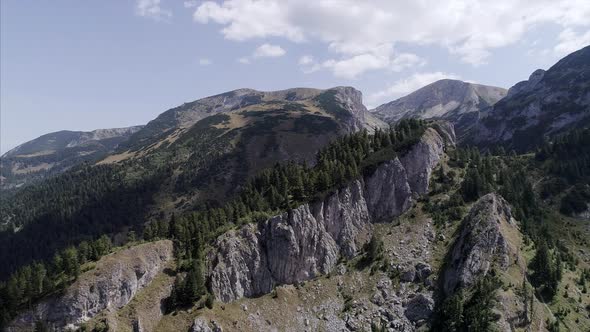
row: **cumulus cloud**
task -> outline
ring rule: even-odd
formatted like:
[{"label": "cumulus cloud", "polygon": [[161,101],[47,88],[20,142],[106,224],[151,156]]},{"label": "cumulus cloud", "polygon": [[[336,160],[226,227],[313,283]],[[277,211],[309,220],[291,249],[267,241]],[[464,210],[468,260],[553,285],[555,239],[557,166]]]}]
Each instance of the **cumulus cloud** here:
[{"label": "cumulus cloud", "polygon": [[554,47],[554,51],[556,55],[560,56],[564,56],[572,52],[582,48],[586,46],[590,45],[590,30],[583,32],[578,32],[571,29],[567,28],[560,33],[558,37],[558,44]]},{"label": "cumulus cloud", "polygon": [[[520,41],[526,32],[543,23],[558,24],[566,34],[570,29],[590,26],[590,0],[564,0],[560,1],[546,0],[463,0],[443,1],[437,0],[409,1],[372,0],[362,1],[350,0],[328,1],[306,0],[225,0],[219,3],[207,0],[196,8],[193,15],[195,21],[203,24],[214,23],[222,25],[221,32],[225,38],[238,41],[256,38],[281,37],[297,43],[309,40],[318,40],[324,42],[330,50],[340,55],[321,64],[343,77],[352,77],[365,71],[389,67],[395,69],[404,68],[406,63],[412,63],[409,56],[400,57],[392,54],[387,58],[375,50],[385,45],[394,46],[400,44],[423,45],[435,45],[445,48],[465,62],[475,65],[484,64],[494,49],[504,47]],[[586,34],[581,34],[579,40],[584,40]],[[421,63],[414,58],[414,65]],[[559,48],[567,48],[565,44]]]},{"label": "cumulus cloud", "polygon": [[278,45],[274,45],[266,43],[261,45],[254,51],[253,57],[278,57],[282,56],[286,54],[286,52],[283,48]]},{"label": "cumulus cloud", "polygon": [[427,72],[415,73],[408,77],[396,81],[385,89],[373,93],[368,96],[367,101],[369,108],[375,107],[382,103],[391,101],[404,96],[418,89],[436,81],[443,79],[461,79],[458,75],[451,73],[438,72]]},{"label": "cumulus cloud", "polygon": [[284,6],[283,2],[276,0],[231,0],[229,1],[223,1],[221,5],[212,1],[206,1],[199,6],[197,8],[193,15],[194,20],[201,23],[205,23],[214,22],[225,26],[222,30],[223,35],[228,39],[233,40],[245,40],[258,37],[268,37],[272,36],[285,37],[294,41],[303,41],[303,31],[289,22],[289,8]]},{"label": "cumulus cloud", "polygon": [[249,56],[242,57],[238,58],[238,62],[245,64],[250,64],[254,60],[258,58],[279,57],[284,56],[287,52],[281,46],[265,43],[256,48],[253,53]]},{"label": "cumulus cloud", "polygon": [[395,53],[392,46],[388,44],[384,44],[373,48],[363,53],[350,55],[346,54],[337,59],[327,59],[320,63],[310,56],[300,59],[299,64],[304,73],[311,73],[323,69],[331,70],[336,77],[351,79],[355,78],[366,71],[383,69],[398,72],[411,67],[418,67],[423,65],[427,62],[415,54],[407,53]]},{"label": "cumulus cloud", "polygon": [[138,16],[144,17],[152,19],[156,21],[166,21],[172,17],[172,11],[164,9],[160,6],[160,0],[137,0],[135,9]]}]

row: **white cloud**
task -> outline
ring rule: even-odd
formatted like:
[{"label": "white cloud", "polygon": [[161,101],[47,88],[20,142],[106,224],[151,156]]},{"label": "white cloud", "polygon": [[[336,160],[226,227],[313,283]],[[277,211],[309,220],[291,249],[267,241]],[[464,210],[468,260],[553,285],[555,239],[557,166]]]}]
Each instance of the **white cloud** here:
[{"label": "white cloud", "polygon": [[288,8],[285,8],[281,2],[277,0],[231,0],[225,1],[220,5],[212,1],[206,1],[197,8],[193,15],[194,20],[201,23],[207,23],[211,21],[225,26],[222,30],[223,35],[228,39],[235,40],[246,40],[251,38],[276,36],[285,37],[294,41],[303,41],[303,33],[299,28],[290,24],[288,16]]},{"label": "white cloud", "polygon": [[367,103],[369,108],[375,107],[382,103],[397,99],[406,95],[418,89],[436,81],[443,79],[461,79],[458,75],[452,73],[436,72],[424,72],[422,73],[416,73],[406,78],[398,80],[383,90],[375,92],[369,95],[367,99]]},{"label": "white cloud", "polygon": [[[380,0],[359,1],[355,0],[324,1],[312,0],[225,0],[220,3],[207,1],[198,6],[193,15],[195,21],[206,24],[212,22],[222,25],[221,33],[229,40],[246,40],[256,38],[281,37],[294,42],[302,42],[308,40],[318,40],[326,43],[329,49],[342,57],[329,60],[325,65],[333,68],[335,75],[354,76],[367,70],[381,69],[385,67],[403,68],[408,61],[407,57],[401,66],[394,63],[399,56],[387,59],[373,50],[384,45],[398,48],[399,44],[420,45],[437,45],[444,48],[464,61],[476,65],[484,64],[494,49],[504,47],[520,41],[526,33],[541,24],[550,23],[561,26],[563,30],[590,26],[590,1],[584,0],[446,0],[402,1]],[[344,68],[349,65],[354,68]]]},{"label": "white cloud", "polygon": [[160,5],[160,0],[136,0],[136,14],[139,16],[148,18],[152,19],[156,21],[166,21],[172,17],[172,11],[163,9]]},{"label": "white cloud", "polygon": [[283,56],[287,53],[281,46],[265,43],[256,48],[250,56],[246,56],[238,58],[238,62],[245,64],[250,64],[254,60],[258,58],[275,57],[279,57]]},{"label": "white cloud", "polygon": [[286,54],[286,52],[283,48],[278,45],[274,45],[266,43],[261,45],[254,51],[253,57],[278,57],[282,56]]},{"label": "white cloud", "polygon": [[567,28],[562,31],[558,37],[558,44],[554,47],[554,51],[556,55],[560,56],[564,56],[583,47],[590,45],[590,30],[583,32],[579,33],[569,28]]},{"label": "white cloud", "polygon": [[383,69],[398,72],[411,67],[418,67],[424,65],[426,61],[414,54],[408,53],[404,53],[396,54],[390,44],[386,44],[378,46],[363,53],[351,55],[345,54],[340,59],[329,59],[319,63],[313,57],[309,56],[300,59],[299,63],[304,73],[311,73],[323,69],[330,69],[336,77],[351,79],[355,78],[366,71]]},{"label": "white cloud", "polygon": [[210,59],[206,58],[200,58],[199,61],[199,65],[203,66],[207,66],[212,64],[212,61]]}]

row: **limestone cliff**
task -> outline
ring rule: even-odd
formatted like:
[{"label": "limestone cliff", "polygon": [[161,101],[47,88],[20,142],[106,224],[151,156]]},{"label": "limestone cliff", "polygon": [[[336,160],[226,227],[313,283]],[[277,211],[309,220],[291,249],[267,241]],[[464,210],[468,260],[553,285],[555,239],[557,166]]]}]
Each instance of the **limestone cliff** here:
[{"label": "limestone cliff", "polygon": [[60,330],[75,328],[104,310],[119,309],[128,303],[140,289],[145,288],[173,257],[173,244],[168,239],[156,242],[143,244],[106,256],[97,263],[95,268],[79,276],[78,280],[65,290],[63,294],[40,303],[35,308],[19,315],[7,329],[7,331],[18,331],[31,329],[38,320],[55,329]]},{"label": "limestone cliff", "polygon": [[427,193],[430,174],[441,158],[446,144],[453,144],[453,141],[444,138],[454,137],[451,126],[441,125],[435,129],[429,127],[418,142],[405,155],[381,164],[371,175],[352,181],[349,185],[320,201],[302,205],[297,208],[253,225],[247,225],[237,230],[230,231],[218,238],[212,251],[208,256],[211,289],[216,298],[224,302],[229,302],[240,298],[260,295],[270,292],[275,285],[297,283],[330,272],[335,266],[340,257],[350,258],[356,255],[363,244],[370,238],[373,222],[387,222],[411,208],[413,196]]},{"label": "limestone cliff", "polygon": [[467,287],[471,285],[480,277],[485,276],[494,264],[501,269],[506,269],[509,265],[518,248],[511,247],[505,233],[509,229],[517,229],[508,204],[501,196],[492,193],[484,196],[475,203],[461,225],[461,232],[450,252],[447,269],[444,274],[444,285],[443,289],[446,294],[451,294],[459,287]]},{"label": "limestone cliff", "polygon": [[[462,223],[459,234],[447,257],[447,265],[442,274],[442,291],[446,296],[455,294],[459,289],[469,289],[481,278],[487,275],[493,270],[504,286],[497,290],[494,309],[497,319],[494,323],[500,331],[514,331],[523,326],[529,326],[534,330],[541,330],[543,324],[547,318],[541,304],[535,299],[534,303],[535,309],[530,309],[531,302],[527,303],[521,292],[522,282],[525,278],[526,270],[526,260],[520,253],[520,249],[523,245],[523,237],[514,220],[508,203],[499,194],[491,193],[482,197],[475,203]],[[531,321],[539,322],[531,326]],[[534,318],[530,317],[534,311]],[[511,285],[520,285],[515,287]]]}]

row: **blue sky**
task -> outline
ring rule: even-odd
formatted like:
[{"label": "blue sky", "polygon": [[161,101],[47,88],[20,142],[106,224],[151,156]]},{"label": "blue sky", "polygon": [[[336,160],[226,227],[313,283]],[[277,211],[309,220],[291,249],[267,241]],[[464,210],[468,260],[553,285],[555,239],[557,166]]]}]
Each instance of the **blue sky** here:
[{"label": "blue sky", "polygon": [[450,1],[332,0],[260,0],[186,1],[159,0],[44,1],[2,0],[1,4],[0,31],[0,133],[2,153],[19,144],[49,132],[61,130],[87,130],[144,124],[166,110],[188,101],[242,87],[271,90],[302,86],[324,88],[341,85],[351,85],[362,91],[367,105],[374,106],[395,99],[437,79],[448,77],[508,88],[538,68],[547,68],[563,56],[590,43],[590,0],[547,1],[543,0]]}]

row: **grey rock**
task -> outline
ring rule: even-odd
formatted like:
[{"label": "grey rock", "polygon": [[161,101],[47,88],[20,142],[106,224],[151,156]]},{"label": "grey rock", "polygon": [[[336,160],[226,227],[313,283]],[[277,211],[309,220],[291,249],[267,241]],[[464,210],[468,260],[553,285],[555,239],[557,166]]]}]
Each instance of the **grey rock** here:
[{"label": "grey rock", "polygon": [[415,265],[416,273],[416,278],[422,282],[426,281],[428,277],[432,274],[432,270],[430,265],[425,263],[420,262]]},{"label": "grey rock", "polygon": [[499,268],[506,269],[510,262],[510,257],[514,256],[508,245],[503,228],[516,228],[509,205],[501,196],[491,193],[480,198],[472,207],[469,213],[462,222],[461,231],[452,249],[448,266],[444,272],[444,291],[447,295],[452,293],[459,287],[466,287],[472,285],[476,279],[487,274],[494,262]]},{"label": "grey rock", "polygon": [[428,320],[431,316],[433,312],[434,305],[434,301],[430,298],[422,294],[418,294],[408,301],[405,312],[404,313],[408,320],[412,322],[417,322],[421,320]]},{"label": "grey rock", "polygon": [[208,323],[203,319],[199,317],[197,317],[194,321],[190,329],[190,332],[213,332]]},{"label": "grey rock", "polygon": [[132,299],[137,292],[148,285],[164,268],[173,258],[173,241],[163,240],[156,242],[142,244],[104,257],[97,263],[95,268],[79,276],[77,281],[67,288],[63,295],[43,301],[34,308],[19,315],[8,327],[8,331],[18,331],[32,327],[37,320],[42,320],[49,326],[58,330],[69,329],[74,329],[104,310],[115,310],[123,307]]},{"label": "grey rock", "polygon": [[405,282],[412,282],[415,280],[416,276],[416,270],[413,268],[415,267],[410,267],[406,269],[400,274],[400,281]]},{"label": "grey rock", "polygon": [[403,166],[406,171],[409,186],[412,192],[419,195],[427,193],[429,185],[430,177],[434,168],[438,163],[444,151],[446,144],[445,139],[440,135],[438,131],[429,127],[419,141],[409,152],[400,159]]}]

